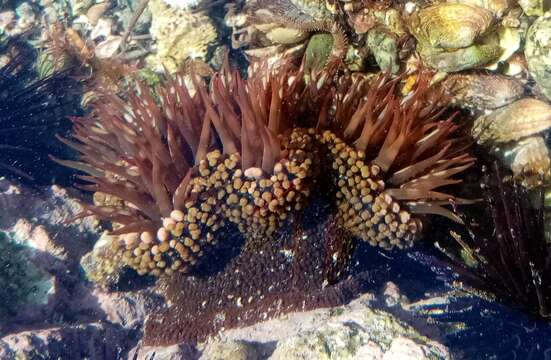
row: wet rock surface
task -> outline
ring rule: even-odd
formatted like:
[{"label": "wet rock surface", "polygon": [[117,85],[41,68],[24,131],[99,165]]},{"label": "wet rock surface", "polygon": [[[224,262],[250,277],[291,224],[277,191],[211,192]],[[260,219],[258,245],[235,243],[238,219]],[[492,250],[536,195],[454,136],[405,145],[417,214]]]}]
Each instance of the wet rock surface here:
[{"label": "wet rock surface", "polygon": [[[400,321],[390,313],[372,308],[375,296],[368,293],[353,301],[346,306],[296,313],[243,328],[223,331],[216,337],[198,346],[197,357],[202,360],[213,359],[241,359],[246,360],[269,359],[276,360],[291,359],[451,359],[449,351],[445,346],[422,335],[413,328]],[[138,359],[161,359],[184,358],[191,355],[189,348],[181,345],[167,348],[138,347],[131,352]],[[157,357],[159,353],[167,357]]]},{"label": "wet rock surface", "polygon": [[266,359],[300,358],[304,359],[333,358],[388,358],[394,353],[413,354],[419,358],[447,358],[449,353],[446,347],[423,336],[388,313],[371,309],[371,303],[375,298],[373,294],[366,294],[346,306],[293,314],[245,328],[222,331],[217,337],[197,346],[189,344],[179,344],[163,347],[143,347],[140,342],[143,324],[148,315],[163,304],[163,300],[150,289],[127,291],[111,291],[87,281],[79,262],[100,234],[100,226],[92,219],[82,221],[61,233],[58,227],[79,211],[78,202],[63,189],[56,187],[49,188],[38,200],[34,198],[34,206],[27,206],[31,196],[36,196],[32,190],[2,182],[1,202],[9,210],[0,217],[0,225],[3,232],[10,235],[10,240],[18,244],[32,261],[51,280],[52,288],[42,307],[33,306],[35,311],[15,314],[0,327],[0,359],[32,358],[38,354],[47,358],[64,358],[115,359],[122,358],[145,359]]},{"label": "wet rock surface", "polygon": [[0,253],[2,261],[9,257],[12,266],[10,272],[0,271],[4,291],[13,291],[7,297],[22,293],[27,297],[10,299],[16,305],[0,319],[0,359],[33,358],[38,355],[48,359],[52,358],[73,359],[79,358],[100,359],[110,359],[123,358],[125,353],[137,342],[146,314],[159,304],[160,299],[149,290],[138,290],[126,292],[110,292],[101,289],[86,281],[79,264],[80,259],[99,235],[94,220],[85,220],[61,232],[60,227],[80,210],[78,202],[63,189],[53,186],[42,193],[38,198],[34,190],[15,186],[5,181],[0,181],[0,203],[5,210],[0,215],[0,228],[3,242],[16,250]]},{"label": "wet rock surface", "polygon": [[0,358],[8,360],[26,358],[67,359],[87,358],[92,359],[116,359],[121,358],[129,340],[126,334],[115,325],[99,322],[86,324],[55,327],[38,330],[32,330],[14,333],[4,337],[0,341]]}]

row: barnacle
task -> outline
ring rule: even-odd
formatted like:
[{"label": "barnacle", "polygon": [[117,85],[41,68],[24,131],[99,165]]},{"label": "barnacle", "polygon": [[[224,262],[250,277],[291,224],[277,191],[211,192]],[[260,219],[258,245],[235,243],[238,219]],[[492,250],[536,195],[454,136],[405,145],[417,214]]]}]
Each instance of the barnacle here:
[{"label": "barnacle", "polygon": [[525,91],[522,82],[516,79],[502,75],[478,73],[459,74],[449,74],[441,84],[445,93],[450,95],[454,104],[464,108],[472,108],[481,110],[486,109],[495,109],[509,104],[523,96]]},{"label": "barnacle", "polygon": [[[304,9],[291,0],[279,0],[275,1],[261,0],[257,0],[248,5],[248,11],[251,15],[252,26],[261,29],[272,42],[279,43],[295,43],[303,40],[305,35],[311,33],[323,32],[331,34],[333,38],[332,49],[324,64],[327,69],[334,68],[338,66],[343,60],[347,50],[347,36],[339,23],[324,11],[316,11],[310,7]],[[243,46],[244,42],[243,38],[251,38],[250,29],[245,28],[238,31],[234,32],[232,40],[234,46],[239,47]]]},{"label": "barnacle", "polygon": [[514,177],[524,185],[530,187],[541,184],[549,180],[551,173],[548,147],[540,133],[548,130],[551,124],[551,106],[545,102],[532,98],[524,98],[476,119],[471,130],[472,135],[478,143],[485,146],[513,170]]},{"label": "barnacle", "polygon": [[502,75],[473,72],[472,73],[449,74],[441,84],[444,92],[450,96],[452,103],[464,108],[487,109],[495,109],[509,104],[523,96],[525,91],[522,83],[516,79]]},{"label": "barnacle", "polygon": [[503,143],[518,140],[524,137],[536,134],[545,131],[551,127],[551,106],[543,101],[532,98],[523,98],[493,112],[487,115],[482,116],[475,120],[472,130],[472,134],[479,144]]}]

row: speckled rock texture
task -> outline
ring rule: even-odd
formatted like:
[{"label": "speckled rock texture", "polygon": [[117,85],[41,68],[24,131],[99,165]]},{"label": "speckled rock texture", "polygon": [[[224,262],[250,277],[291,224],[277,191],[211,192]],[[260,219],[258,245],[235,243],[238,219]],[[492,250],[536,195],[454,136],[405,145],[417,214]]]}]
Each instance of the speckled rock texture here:
[{"label": "speckled rock texture", "polygon": [[216,45],[218,34],[216,29],[211,19],[205,14],[201,12],[192,12],[188,9],[170,6],[162,0],[151,0],[148,5],[152,15],[152,21],[150,31],[151,35],[156,43],[156,53],[147,58],[148,63],[153,69],[161,71],[164,67],[170,72],[174,72],[181,68],[186,59],[199,59],[205,61],[210,47]]},{"label": "speckled rock texture", "polygon": [[[217,337],[199,346],[200,360],[223,359],[255,360],[266,359],[274,360],[369,359],[402,359],[406,360],[437,359],[451,359],[451,355],[446,347],[421,335],[413,328],[401,322],[389,313],[371,308],[374,295],[366,294],[345,306],[290,314],[281,318],[267,321],[248,327],[223,331]],[[174,346],[170,348],[170,356],[166,353],[168,348],[139,347],[133,350],[136,359],[175,359],[189,353],[189,348]],[[156,357],[161,350],[166,357]]]},{"label": "speckled rock texture", "polygon": [[[38,288],[28,297],[33,301],[27,306],[19,301],[5,317],[0,319],[0,359],[121,359],[138,341],[146,314],[159,304],[160,299],[150,290],[141,290],[110,292],[96,287],[86,281],[79,263],[80,258],[90,249],[100,235],[96,230],[98,224],[92,219],[87,219],[69,227],[64,222],[80,211],[80,206],[73,196],[60,187],[54,186],[44,189],[38,194],[36,190],[14,185],[5,180],[0,180],[0,232],[18,247],[24,261],[12,272],[0,272],[0,277],[7,274],[12,277],[15,270],[29,274],[29,262],[41,273],[51,286],[47,289]],[[2,278],[2,283],[21,286],[10,278]],[[14,255],[0,252],[0,257]],[[30,279],[36,281],[35,276]]]}]

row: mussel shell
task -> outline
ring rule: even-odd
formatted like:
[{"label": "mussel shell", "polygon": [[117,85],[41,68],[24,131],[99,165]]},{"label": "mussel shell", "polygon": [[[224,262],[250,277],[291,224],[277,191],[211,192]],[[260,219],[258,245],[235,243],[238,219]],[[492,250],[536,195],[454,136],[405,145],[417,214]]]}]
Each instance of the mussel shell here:
[{"label": "mussel shell", "polygon": [[476,139],[479,144],[492,143],[504,143],[521,139],[541,132],[551,127],[551,105],[539,100],[531,98],[524,98],[494,111],[488,115],[482,116],[475,121],[471,132],[472,136]]},{"label": "mussel shell", "polygon": [[411,32],[422,46],[440,49],[451,49],[464,48],[473,44],[475,40],[485,33],[493,23],[494,17],[490,11],[479,7],[465,4],[445,3],[441,3],[421,10],[413,14],[409,20],[409,27]]},{"label": "mussel shell", "polygon": [[462,73],[449,75],[441,84],[445,93],[451,96],[453,103],[463,108],[488,109],[495,109],[511,103],[516,100],[520,99],[524,94],[524,86],[519,80],[498,74],[493,74],[476,72],[467,74]]}]

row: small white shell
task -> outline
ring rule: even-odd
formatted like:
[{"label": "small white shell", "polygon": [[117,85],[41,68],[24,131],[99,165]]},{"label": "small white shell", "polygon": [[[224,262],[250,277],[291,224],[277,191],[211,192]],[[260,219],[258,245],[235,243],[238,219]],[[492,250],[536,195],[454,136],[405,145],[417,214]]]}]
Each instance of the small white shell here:
[{"label": "small white shell", "polygon": [[95,48],[95,54],[98,58],[103,59],[110,58],[115,55],[118,50],[122,40],[121,36],[110,36],[104,41],[98,44]]},{"label": "small white shell", "polygon": [[95,40],[101,37],[105,37],[106,38],[112,35],[112,24],[113,26],[112,20],[108,19],[103,19],[103,18],[98,20],[96,24],[92,30],[90,34],[90,39]]},{"label": "small white shell", "polygon": [[499,152],[505,164],[512,170],[514,177],[519,179],[524,186],[530,187],[538,185],[547,180],[551,177],[551,163],[549,155],[549,150],[542,136],[536,135],[505,145]]}]

